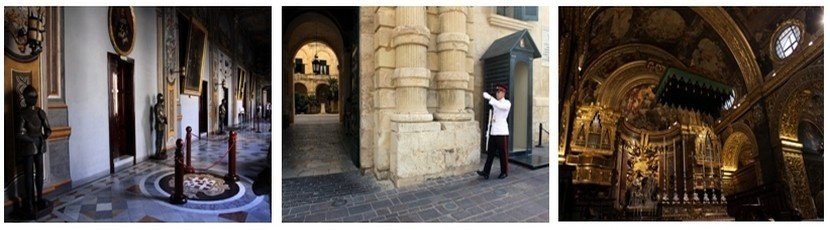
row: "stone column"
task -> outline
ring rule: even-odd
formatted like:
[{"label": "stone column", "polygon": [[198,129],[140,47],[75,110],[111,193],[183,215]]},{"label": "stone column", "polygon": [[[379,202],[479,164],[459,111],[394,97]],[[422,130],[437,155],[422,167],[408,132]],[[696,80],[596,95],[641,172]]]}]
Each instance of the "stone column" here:
[{"label": "stone column", "polygon": [[426,12],[425,7],[396,7],[396,26],[394,30],[393,46],[395,50],[395,61],[396,67],[394,73],[395,97],[395,113],[392,117],[392,121],[407,123],[429,122],[433,120],[433,115],[428,112],[426,107],[427,91],[429,84],[430,71],[427,67],[427,48],[429,41],[429,31],[426,25]]},{"label": "stone column", "polygon": [[[470,77],[468,82],[468,86],[466,94],[465,103],[465,107],[468,112],[475,114],[474,110],[475,106],[474,106],[473,102],[476,101],[474,95],[475,95],[476,81],[474,73],[475,65],[475,59],[472,53],[468,49],[466,60],[466,71]],[[466,21],[467,25],[466,29],[467,34],[469,37],[469,47],[473,47],[476,39],[474,35],[473,17],[466,17]],[[474,13],[472,7],[467,7],[468,15]]]},{"label": "stone column", "polygon": [[[394,31],[396,24],[396,11],[394,7],[380,7],[375,11],[374,24],[374,72],[372,82],[375,88],[375,92],[372,99],[375,112],[373,123],[373,130],[376,134],[369,138],[376,139],[373,150],[374,173],[377,179],[388,179],[390,166],[389,151],[390,153],[390,133],[391,127],[390,120],[395,111],[395,89],[393,81],[395,74],[396,57],[393,42]],[[365,122],[361,122],[362,127]]]},{"label": "stone column", "polygon": [[469,79],[469,75],[466,71],[467,53],[469,49],[469,37],[467,34],[467,9],[464,7],[439,7],[441,30],[442,31],[437,38],[437,43],[440,62],[437,77],[439,93],[439,107],[435,116],[438,121],[468,121],[472,119],[473,115],[465,112],[465,94],[468,87]]}]

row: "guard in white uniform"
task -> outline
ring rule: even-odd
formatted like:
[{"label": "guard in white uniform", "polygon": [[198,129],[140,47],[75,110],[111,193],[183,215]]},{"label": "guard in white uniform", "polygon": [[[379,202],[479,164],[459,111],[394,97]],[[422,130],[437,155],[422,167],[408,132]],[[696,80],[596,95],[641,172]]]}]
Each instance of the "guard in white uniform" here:
[{"label": "guard in white uniform", "polygon": [[488,145],[488,154],[483,171],[477,171],[477,174],[483,177],[488,180],[494,157],[498,153],[500,160],[500,166],[501,174],[497,177],[502,180],[508,176],[508,152],[507,150],[509,131],[507,120],[511,105],[511,102],[505,98],[507,87],[500,84],[495,87],[497,91],[495,98],[486,92],[482,93],[485,100],[489,100],[489,103],[492,107],[493,113],[490,130],[490,139]]}]

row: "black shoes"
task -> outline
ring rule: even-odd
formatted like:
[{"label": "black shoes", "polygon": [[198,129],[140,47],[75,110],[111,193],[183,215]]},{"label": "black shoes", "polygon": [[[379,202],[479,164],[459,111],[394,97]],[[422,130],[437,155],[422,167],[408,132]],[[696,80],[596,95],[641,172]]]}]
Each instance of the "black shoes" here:
[{"label": "black shoes", "polygon": [[[477,174],[484,177],[484,179],[489,179],[489,174],[485,173],[482,171],[476,171]],[[498,179],[503,179],[509,176],[505,173],[503,173],[498,176]]]},{"label": "black shoes", "polygon": [[477,174],[484,177],[484,179],[489,179],[489,174],[487,174],[481,171],[476,171]]}]

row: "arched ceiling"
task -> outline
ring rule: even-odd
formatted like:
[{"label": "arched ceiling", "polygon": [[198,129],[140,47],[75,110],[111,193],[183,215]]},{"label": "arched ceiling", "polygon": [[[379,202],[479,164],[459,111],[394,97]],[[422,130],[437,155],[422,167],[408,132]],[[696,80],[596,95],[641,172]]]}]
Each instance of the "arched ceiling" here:
[{"label": "arched ceiling", "polygon": [[803,31],[801,46],[796,48],[796,54],[814,40],[823,38],[822,7],[590,7],[586,8],[564,8],[564,19],[581,21],[578,27],[566,27],[578,32],[578,49],[572,59],[573,67],[579,67],[580,74],[571,75],[578,78],[575,85],[579,88],[578,100],[583,103],[592,103],[596,92],[598,85],[604,85],[621,68],[633,62],[646,61],[664,69],[674,67],[733,87],[736,100],[765,88],[764,84],[775,77],[774,72],[783,71],[797,58],[781,59],[774,57],[771,44],[774,40],[776,29],[785,23],[793,21],[802,26]]},{"label": "arched ceiling", "polygon": [[[711,79],[731,86],[739,92],[746,92],[746,86],[735,58],[727,45],[711,25],[693,10],[685,7],[658,8],[654,7],[613,7],[599,9],[590,20],[587,29],[586,49],[584,55],[585,65],[589,66],[604,53],[616,47],[632,44],[642,44],[657,47],[672,55],[687,67],[687,70]],[[682,66],[668,66],[682,68]]]},{"label": "arched ceiling", "polygon": [[820,23],[822,11],[821,7],[804,8],[806,7],[729,7],[724,8],[733,19],[737,25],[744,34],[751,47],[755,51],[756,59],[762,75],[766,76],[774,67],[773,59],[769,45],[772,42],[773,34],[779,24],[788,20],[793,19],[798,20],[804,24],[807,35],[815,34],[822,26]]}]

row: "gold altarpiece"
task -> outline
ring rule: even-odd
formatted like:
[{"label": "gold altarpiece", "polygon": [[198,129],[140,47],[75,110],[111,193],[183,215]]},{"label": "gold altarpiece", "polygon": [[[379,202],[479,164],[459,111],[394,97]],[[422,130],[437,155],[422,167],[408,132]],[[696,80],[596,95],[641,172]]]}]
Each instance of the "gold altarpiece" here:
[{"label": "gold altarpiece", "polygon": [[567,154],[565,163],[575,167],[572,182],[575,186],[586,186],[606,188],[613,207],[625,219],[697,220],[702,219],[728,218],[726,211],[726,199],[722,192],[724,187],[721,157],[721,144],[712,127],[713,119],[700,113],[679,108],[666,108],[674,115],[668,116],[677,119],[668,126],[658,129],[640,127],[620,113],[601,105],[591,104],[578,107],[573,123],[573,132],[569,142],[571,151]]}]

